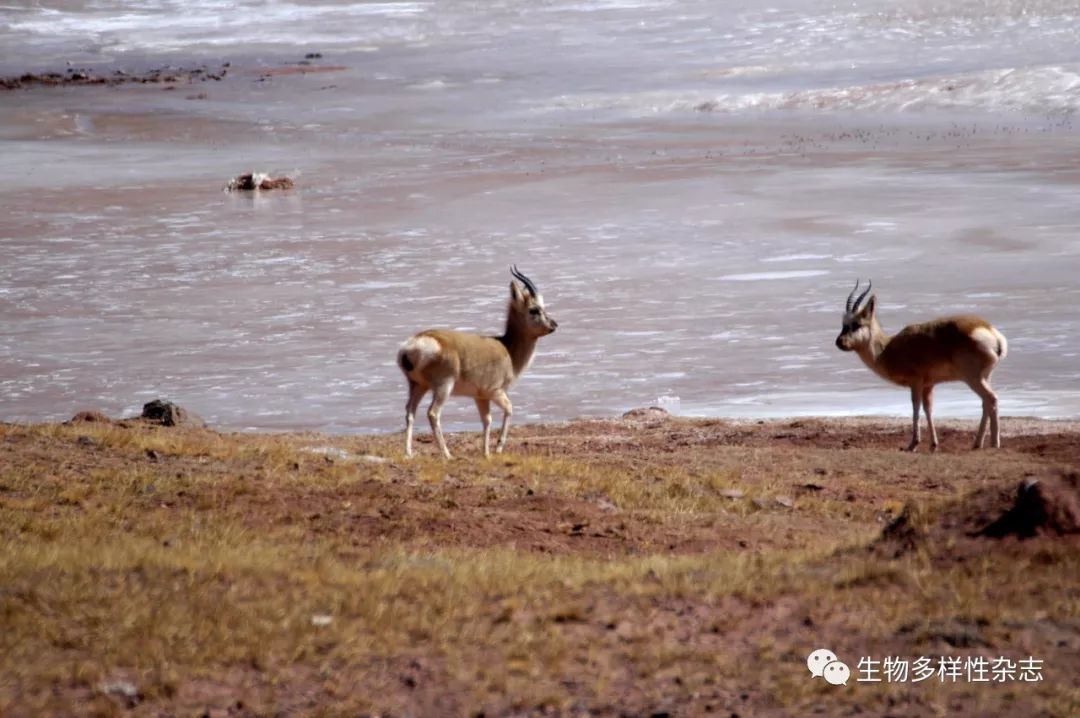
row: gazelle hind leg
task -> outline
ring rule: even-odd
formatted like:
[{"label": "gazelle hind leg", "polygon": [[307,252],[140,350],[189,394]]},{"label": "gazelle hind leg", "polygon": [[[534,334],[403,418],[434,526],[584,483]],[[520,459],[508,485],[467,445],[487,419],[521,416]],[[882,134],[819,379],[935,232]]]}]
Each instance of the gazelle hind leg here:
[{"label": "gazelle hind leg", "polygon": [[968,383],[974,392],[979,395],[982,400],[982,415],[973,448],[978,449],[983,448],[987,426],[989,422],[991,436],[991,444],[993,448],[1000,448],[1000,437],[998,407],[998,401],[996,395],[990,386],[988,376],[984,376]]},{"label": "gazelle hind leg", "polygon": [[913,408],[912,417],[912,437],[908,446],[905,450],[909,452],[915,452],[920,442],[920,429],[919,424],[922,395],[921,387],[911,386],[911,399]]},{"label": "gazelle hind leg", "polygon": [[483,453],[485,458],[490,457],[490,431],[492,420],[490,409],[490,400],[477,398],[475,401],[480,415],[483,427]]},{"label": "gazelle hind leg", "polygon": [[922,390],[922,398],[923,410],[926,417],[929,435],[930,433],[931,444],[930,448],[931,452],[935,452],[939,445],[938,437],[933,423],[932,414],[933,385],[929,385]]},{"label": "gazelle hind leg", "polygon": [[451,459],[452,457],[447,447],[441,427],[441,413],[443,406],[451,394],[453,387],[453,382],[451,381],[433,387],[433,399],[428,411],[428,415],[432,430],[439,448],[446,459]]},{"label": "gazelle hind leg", "polygon": [[495,453],[501,453],[504,449],[508,435],[510,418],[512,414],[512,405],[510,400],[504,391],[500,390],[493,395],[491,400],[503,411],[503,416],[500,431],[499,439]]},{"label": "gazelle hind leg", "polygon": [[409,379],[409,395],[406,406],[405,455],[410,458],[414,455],[412,445],[414,423],[416,410],[419,404],[427,390],[427,388]]},{"label": "gazelle hind leg", "polygon": [[[993,448],[1001,448],[999,412],[999,405],[997,397],[995,392],[991,404],[990,428]],[[987,379],[986,386],[990,389],[989,381]]]}]

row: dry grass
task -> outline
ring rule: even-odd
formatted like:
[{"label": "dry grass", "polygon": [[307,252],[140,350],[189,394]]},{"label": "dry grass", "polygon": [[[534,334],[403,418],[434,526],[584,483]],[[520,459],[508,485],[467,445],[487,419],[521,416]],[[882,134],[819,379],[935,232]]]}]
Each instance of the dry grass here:
[{"label": "dry grass", "polygon": [[[311,435],[233,435],[115,423],[0,427],[0,715],[92,714],[340,715],[677,714],[803,715],[1076,714],[1080,707],[1075,678],[1080,668],[1080,554],[1075,537],[987,540],[954,532],[891,560],[865,549],[906,503],[917,502],[926,527],[963,507],[971,492],[1010,488],[1021,479],[1077,470],[1080,436],[1073,427],[1014,438],[1005,451],[914,456],[896,453],[903,427],[835,422],[781,422],[757,425],[660,420],[521,428],[515,433],[514,454],[479,460],[475,435],[452,437],[466,458],[446,464],[427,453],[411,463],[400,459],[399,437],[323,437]],[[829,686],[807,676],[805,654],[825,644],[854,666],[858,656],[1034,655],[1047,663],[1040,683]],[[349,453],[345,458],[310,451],[331,445]]]}]

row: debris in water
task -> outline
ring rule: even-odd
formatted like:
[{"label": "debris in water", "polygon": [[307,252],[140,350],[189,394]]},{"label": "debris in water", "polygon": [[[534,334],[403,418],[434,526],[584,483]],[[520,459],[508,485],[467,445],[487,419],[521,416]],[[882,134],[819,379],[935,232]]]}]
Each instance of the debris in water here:
[{"label": "debris in water", "polygon": [[259,172],[252,172],[237,176],[226,185],[226,191],[241,191],[287,189],[293,189],[295,182],[290,178],[285,176],[274,178],[265,173]]}]

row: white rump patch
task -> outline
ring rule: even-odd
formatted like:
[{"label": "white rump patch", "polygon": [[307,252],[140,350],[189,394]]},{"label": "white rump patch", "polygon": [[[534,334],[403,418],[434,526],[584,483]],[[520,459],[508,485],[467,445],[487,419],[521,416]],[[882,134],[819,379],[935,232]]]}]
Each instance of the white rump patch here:
[{"label": "white rump patch", "polygon": [[999,358],[998,350],[1000,346],[1000,358],[1004,357],[1007,351],[1007,343],[1004,336],[994,328],[978,327],[972,333],[971,338],[988,354],[995,359]]},{"label": "white rump patch", "polygon": [[414,371],[420,370],[432,360],[440,354],[442,347],[436,339],[431,336],[423,335],[410,338],[401,346],[401,351],[407,355],[414,366]]}]

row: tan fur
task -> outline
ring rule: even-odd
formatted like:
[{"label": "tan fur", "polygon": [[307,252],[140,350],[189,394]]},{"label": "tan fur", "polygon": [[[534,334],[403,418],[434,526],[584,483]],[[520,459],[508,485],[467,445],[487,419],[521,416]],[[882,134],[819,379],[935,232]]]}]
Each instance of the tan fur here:
[{"label": "tan fur", "polygon": [[920,442],[919,421],[920,406],[925,412],[933,450],[937,448],[938,441],[932,417],[932,392],[935,385],[943,382],[964,381],[983,400],[983,413],[974,448],[982,447],[988,421],[990,425],[992,446],[1000,447],[1000,439],[997,398],[989,383],[989,377],[997,363],[1007,352],[1006,338],[985,320],[973,315],[950,316],[908,326],[892,337],[884,333],[876,318],[876,297],[871,296],[863,308],[856,308],[844,316],[844,327],[836,342],[839,349],[856,352],[868,367],[887,380],[910,389],[913,407],[912,440],[907,450],[914,451]]},{"label": "tan fur", "polygon": [[415,411],[420,401],[429,390],[434,394],[428,416],[439,448],[446,458],[451,458],[442,433],[440,419],[442,406],[450,395],[469,396],[475,400],[483,423],[484,457],[490,456],[491,402],[504,411],[497,452],[504,450],[512,407],[506,392],[530,363],[538,338],[554,331],[558,324],[546,313],[542,297],[533,291],[533,284],[512,282],[505,332],[502,336],[493,337],[446,329],[432,329],[418,333],[404,343],[398,353],[398,362],[409,384],[409,396],[406,406],[406,456],[412,456],[412,435]]},{"label": "tan fur", "polygon": [[413,371],[405,373],[408,379],[422,385],[430,386],[449,379],[454,381],[452,395],[491,399],[497,391],[509,389],[516,376],[508,348],[497,338],[450,330],[433,329],[419,333],[408,341],[402,348],[406,352],[420,344],[419,340],[427,338],[435,341],[439,350],[429,357],[424,357]]}]

